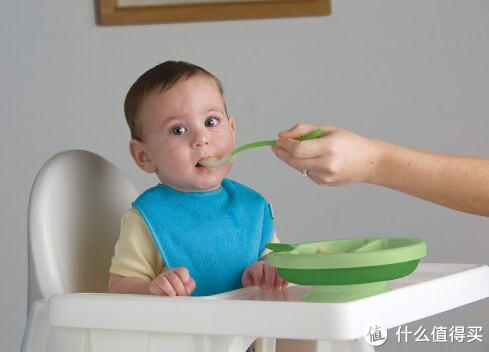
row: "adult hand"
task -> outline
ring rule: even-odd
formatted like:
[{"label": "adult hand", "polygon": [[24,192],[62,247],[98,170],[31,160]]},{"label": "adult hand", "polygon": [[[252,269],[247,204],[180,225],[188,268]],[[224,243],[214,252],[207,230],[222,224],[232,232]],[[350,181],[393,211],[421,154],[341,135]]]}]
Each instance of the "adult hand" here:
[{"label": "adult hand", "polygon": [[177,296],[188,296],[193,292],[196,286],[195,281],[191,277],[187,268],[183,267],[165,270],[154,279],[153,279],[149,285],[149,292],[154,295]]},{"label": "adult hand", "polygon": [[[276,155],[291,167],[304,172],[316,183],[322,185],[343,185],[355,182],[364,182],[389,188],[457,210],[478,215],[489,216],[489,158],[447,155],[430,153],[360,136],[348,131],[326,125],[299,124],[288,130],[280,132],[276,147],[272,148]],[[295,139],[318,128],[324,132],[320,138],[309,140],[299,141]]]},{"label": "adult hand", "polygon": [[[357,182],[369,182],[380,156],[380,151],[375,140],[362,137],[351,132],[327,125],[298,124],[290,129],[279,133],[279,138],[276,146],[272,147],[275,154],[288,165],[300,171],[307,170],[307,174],[316,184],[337,186]],[[322,129],[322,137],[310,140],[299,141],[296,139],[316,129]]]},{"label": "adult hand", "polygon": [[281,278],[277,271],[277,269],[268,265],[265,261],[257,261],[248,266],[245,270],[242,276],[242,283],[244,287],[252,286],[254,285],[272,289],[277,288],[282,288],[287,286],[288,282]]}]

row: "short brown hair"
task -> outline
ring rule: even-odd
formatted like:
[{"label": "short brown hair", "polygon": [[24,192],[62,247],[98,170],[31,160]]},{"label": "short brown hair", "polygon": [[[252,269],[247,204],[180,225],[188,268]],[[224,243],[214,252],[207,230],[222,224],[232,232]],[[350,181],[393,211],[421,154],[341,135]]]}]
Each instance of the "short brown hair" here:
[{"label": "short brown hair", "polygon": [[145,98],[151,93],[158,90],[161,93],[173,87],[178,82],[183,79],[187,79],[199,73],[208,76],[214,80],[222,96],[224,92],[222,84],[219,79],[209,72],[201,67],[184,61],[166,61],[150,69],[140,76],[130,88],[126,96],[124,103],[124,111],[127,123],[131,133],[131,138],[141,140],[142,134],[142,129],[138,121],[138,112]]}]

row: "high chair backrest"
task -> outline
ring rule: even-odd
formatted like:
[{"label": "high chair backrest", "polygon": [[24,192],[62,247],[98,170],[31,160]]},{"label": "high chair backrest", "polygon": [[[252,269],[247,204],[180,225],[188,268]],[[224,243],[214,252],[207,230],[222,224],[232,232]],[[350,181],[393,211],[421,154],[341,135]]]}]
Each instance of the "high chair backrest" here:
[{"label": "high chair backrest", "polygon": [[116,242],[119,234],[120,219],[123,212],[129,209],[138,192],[126,176],[107,160],[91,152],[80,150],[70,150],[56,154],[44,164],[37,176],[32,187],[29,203],[28,222],[29,257],[29,304],[38,299],[48,298],[54,294],[80,292],[107,292],[108,271]]}]

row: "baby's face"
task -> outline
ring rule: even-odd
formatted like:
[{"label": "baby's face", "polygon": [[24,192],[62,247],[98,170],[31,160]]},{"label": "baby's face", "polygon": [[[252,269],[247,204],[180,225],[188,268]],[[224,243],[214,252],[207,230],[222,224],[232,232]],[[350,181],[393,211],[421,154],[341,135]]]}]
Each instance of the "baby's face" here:
[{"label": "baby's face", "polygon": [[218,189],[222,180],[229,172],[231,168],[231,163],[212,171],[198,163],[202,160],[211,157],[225,157],[234,147],[234,121],[231,117],[227,117],[223,100],[216,83],[210,78],[202,74],[197,74],[185,80],[181,80],[168,90],[162,93],[156,92],[149,95],[145,101],[140,111],[143,141],[156,174],[162,183],[181,191],[208,191]]}]

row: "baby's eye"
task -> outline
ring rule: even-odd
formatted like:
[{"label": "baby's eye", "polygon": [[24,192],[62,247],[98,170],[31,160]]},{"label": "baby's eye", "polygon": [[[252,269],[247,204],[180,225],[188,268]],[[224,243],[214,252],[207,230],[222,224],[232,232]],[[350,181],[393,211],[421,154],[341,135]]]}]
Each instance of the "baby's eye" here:
[{"label": "baby's eye", "polygon": [[174,135],[181,135],[187,132],[187,128],[183,126],[179,126],[172,128],[171,133]]},{"label": "baby's eye", "polygon": [[215,117],[209,117],[205,122],[205,126],[208,127],[214,127],[218,125],[219,123],[219,119]]}]

